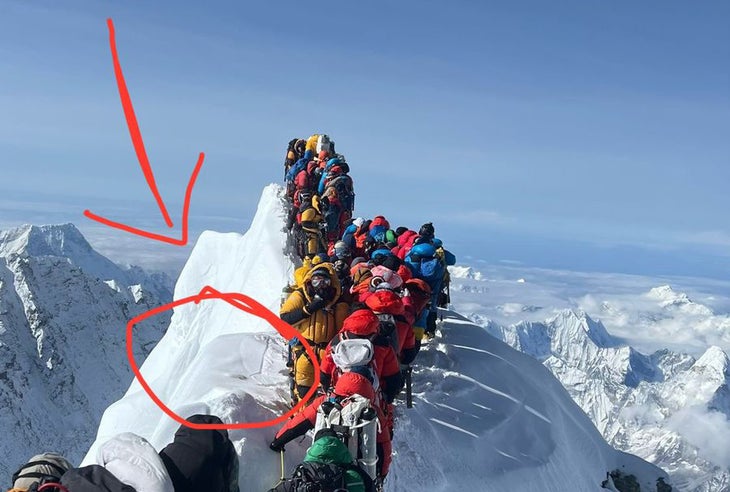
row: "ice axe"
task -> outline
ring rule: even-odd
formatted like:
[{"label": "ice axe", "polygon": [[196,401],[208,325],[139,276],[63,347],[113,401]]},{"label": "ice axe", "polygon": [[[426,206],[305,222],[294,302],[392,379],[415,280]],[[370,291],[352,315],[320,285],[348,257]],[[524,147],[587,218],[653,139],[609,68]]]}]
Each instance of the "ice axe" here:
[{"label": "ice axe", "polygon": [[408,365],[405,370],[406,394],[406,408],[413,408],[412,393],[412,366]]}]

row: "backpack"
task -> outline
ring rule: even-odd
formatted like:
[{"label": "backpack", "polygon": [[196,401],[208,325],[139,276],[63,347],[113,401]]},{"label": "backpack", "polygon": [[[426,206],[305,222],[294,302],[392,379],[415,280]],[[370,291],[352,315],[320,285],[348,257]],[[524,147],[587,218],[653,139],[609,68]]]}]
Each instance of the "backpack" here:
[{"label": "backpack", "polygon": [[284,164],[285,168],[285,176],[289,169],[295,162],[301,158],[304,152],[305,141],[299,138],[295,138],[290,140],[287,147],[287,151]]},{"label": "backpack", "polygon": [[400,346],[398,336],[398,334],[395,317],[391,314],[382,313],[377,315],[380,321],[379,336],[383,337],[387,339],[395,354],[398,355]]},{"label": "backpack", "polygon": [[424,280],[431,286],[432,290],[439,285],[443,278],[445,267],[443,262],[436,253],[436,249],[430,243],[421,243],[413,246],[406,258],[406,262],[410,264],[413,268],[413,275]]},{"label": "backpack", "polygon": [[313,462],[304,462],[297,466],[291,479],[290,482],[294,487],[292,492],[336,492],[342,490],[347,490],[346,483],[346,474],[347,468],[339,465]]},{"label": "backpack", "polygon": [[357,463],[372,479],[376,479],[377,449],[376,441],[379,424],[376,411],[368,399],[358,394],[354,394],[339,401],[332,402],[326,401],[318,408],[314,432],[315,436],[319,430],[327,428],[332,429],[348,448],[352,456],[356,459]]},{"label": "backpack", "polygon": [[337,197],[345,210],[352,211],[354,208],[354,202],[355,196],[352,179],[348,174],[342,174],[329,181],[326,185],[327,188],[334,188]]},{"label": "backpack", "polygon": [[368,237],[369,231],[370,220],[366,220],[353,234],[354,242],[354,248],[352,247],[350,248],[361,252],[364,248]]},{"label": "backpack", "polygon": [[442,278],[444,270],[440,259],[436,257],[429,259],[422,259],[418,267],[419,273],[419,277],[425,280],[430,284]]},{"label": "backpack", "polygon": [[374,367],[374,354],[375,350],[371,341],[364,338],[345,338],[339,340],[332,344],[332,348],[331,355],[339,373],[350,372],[354,372],[363,376],[370,381],[376,391],[379,387],[379,382],[376,367]]},{"label": "backpack", "polygon": [[316,144],[315,150],[317,155],[324,150],[330,154],[334,153],[334,142],[330,139],[328,135],[324,134],[320,134],[317,139]]}]

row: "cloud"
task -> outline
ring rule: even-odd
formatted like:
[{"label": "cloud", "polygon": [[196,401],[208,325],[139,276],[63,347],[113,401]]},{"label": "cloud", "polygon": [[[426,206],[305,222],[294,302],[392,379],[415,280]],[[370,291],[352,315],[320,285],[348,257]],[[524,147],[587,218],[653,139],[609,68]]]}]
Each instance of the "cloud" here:
[{"label": "cloud", "polygon": [[79,228],[87,240],[96,251],[118,264],[137,265],[149,271],[163,271],[176,279],[191,252],[199,233],[195,231],[190,231],[190,240],[187,246],[181,247],[155,241],[112,229],[85,223]]},{"label": "cloud", "polygon": [[716,345],[726,351],[730,351],[730,316],[723,314],[716,314],[704,305],[694,302],[675,305],[662,305],[662,301],[642,293],[635,292],[617,295],[589,294],[576,299],[576,304],[594,318],[601,319],[611,334],[619,337],[642,352],[650,353],[661,348],[668,348],[682,352],[688,352],[696,356],[701,355],[709,346]]},{"label": "cloud", "polygon": [[730,422],[721,412],[709,411],[700,407],[691,407],[680,410],[667,419],[666,427],[682,435],[692,446],[697,448],[699,456],[719,466],[726,468],[730,467],[730,426]]},{"label": "cloud", "polygon": [[[730,353],[730,300],[726,294],[730,289],[730,281],[681,277],[658,277],[590,272],[577,272],[528,267],[509,263],[496,264],[477,261],[463,263],[482,273],[483,281],[460,279],[454,281],[467,287],[451,297],[454,306],[463,313],[474,313],[502,324],[511,324],[520,321],[545,321],[553,311],[568,308],[579,308],[604,324],[611,335],[618,337],[641,352],[647,354],[666,348],[698,357],[710,346],[715,345]],[[682,298],[682,292],[688,295],[688,301],[674,305],[669,298],[665,299],[647,295],[652,288],[669,284],[678,300]],[[499,307],[511,306],[511,302],[529,306],[542,306],[542,310],[514,313]],[[528,279],[525,283],[514,282],[520,278]]]}]

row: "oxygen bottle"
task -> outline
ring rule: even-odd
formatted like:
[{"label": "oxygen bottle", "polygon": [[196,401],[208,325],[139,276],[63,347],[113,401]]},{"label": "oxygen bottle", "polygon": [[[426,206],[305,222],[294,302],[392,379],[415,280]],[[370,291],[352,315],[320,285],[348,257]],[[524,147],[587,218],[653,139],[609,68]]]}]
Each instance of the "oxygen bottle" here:
[{"label": "oxygen bottle", "polygon": [[367,472],[370,477],[374,480],[376,479],[377,452],[377,443],[376,445],[378,423],[375,408],[369,407],[360,413],[361,426],[358,430],[359,436],[359,444],[358,463],[361,468]]}]

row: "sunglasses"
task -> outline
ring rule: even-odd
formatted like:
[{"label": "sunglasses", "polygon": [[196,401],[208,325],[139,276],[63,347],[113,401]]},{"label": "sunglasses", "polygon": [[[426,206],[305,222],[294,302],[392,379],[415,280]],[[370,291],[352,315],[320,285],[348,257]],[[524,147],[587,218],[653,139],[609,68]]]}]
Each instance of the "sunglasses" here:
[{"label": "sunglasses", "polygon": [[311,279],[311,285],[315,288],[326,287],[331,285],[331,279],[327,277],[319,276],[313,276]]}]

